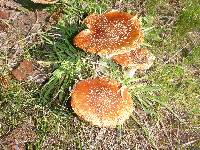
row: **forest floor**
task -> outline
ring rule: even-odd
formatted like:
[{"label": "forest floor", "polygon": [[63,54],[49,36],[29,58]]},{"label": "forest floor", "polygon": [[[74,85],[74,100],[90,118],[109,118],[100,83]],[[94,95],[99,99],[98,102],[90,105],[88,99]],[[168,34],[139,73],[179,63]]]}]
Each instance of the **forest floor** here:
[{"label": "forest floor", "polygon": [[[100,1],[90,0],[63,0],[51,5],[35,4],[28,0],[1,0],[0,3],[0,149],[88,149],[191,149],[200,149],[200,8],[200,2],[197,0],[154,0],[116,1],[104,0]],[[152,67],[146,71],[137,71],[133,78],[129,78],[125,69],[106,58],[101,58],[92,54],[86,53],[80,49],[74,47],[72,40],[75,35],[86,27],[80,22],[87,16],[92,13],[101,13],[109,9],[116,9],[127,12],[132,13],[136,12],[141,20],[145,38],[144,47],[148,48],[156,57],[155,61]],[[126,85],[132,95],[134,105],[134,109],[133,113],[123,126],[112,129],[93,126],[79,119],[72,110],[69,105],[70,99],[70,92],[73,86],[77,81],[94,76],[96,73],[95,67],[98,65],[99,70],[103,67],[103,74],[117,80],[122,84]]]}]

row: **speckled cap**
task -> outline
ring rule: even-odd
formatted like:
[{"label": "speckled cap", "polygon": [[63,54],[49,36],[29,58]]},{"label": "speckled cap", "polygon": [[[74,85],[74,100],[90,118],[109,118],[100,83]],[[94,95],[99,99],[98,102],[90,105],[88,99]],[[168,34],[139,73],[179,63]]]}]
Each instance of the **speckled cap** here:
[{"label": "speckled cap", "polygon": [[75,36],[74,41],[73,41],[76,46],[82,49],[87,52],[94,53],[100,55],[107,55],[111,56],[124,53],[128,51],[130,51],[140,46],[140,45],[143,41],[143,34],[141,28],[140,22],[137,17],[137,15],[132,15],[128,13],[115,10],[111,10],[99,15],[97,14],[92,14],[85,18],[84,22],[88,28],[82,31],[77,35]]},{"label": "speckled cap", "polygon": [[96,125],[100,127],[109,127],[114,128],[118,125],[122,125],[125,121],[127,119],[128,119],[132,112],[133,108],[133,104],[132,99],[126,88],[122,88],[120,83],[114,80],[104,77],[96,77],[98,78],[91,79],[91,78],[80,81],[76,84],[75,85],[72,91],[71,96],[71,104],[72,108],[77,115],[82,119],[89,122],[93,125]]},{"label": "speckled cap", "polygon": [[154,61],[155,57],[148,49],[144,48],[138,48],[140,49],[133,50],[129,52],[126,53],[113,56],[112,59],[114,61],[120,65],[127,67],[130,67],[141,70],[145,70],[149,69],[152,65]]}]

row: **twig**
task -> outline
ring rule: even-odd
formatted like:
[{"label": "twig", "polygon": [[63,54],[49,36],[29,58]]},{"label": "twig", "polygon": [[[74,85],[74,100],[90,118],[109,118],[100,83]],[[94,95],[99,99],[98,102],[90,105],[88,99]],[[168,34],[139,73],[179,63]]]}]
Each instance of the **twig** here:
[{"label": "twig", "polygon": [[190,141],[182,145],[184,147],[186,147],[198,141],[199,140],[192,140],[194,141]]}]

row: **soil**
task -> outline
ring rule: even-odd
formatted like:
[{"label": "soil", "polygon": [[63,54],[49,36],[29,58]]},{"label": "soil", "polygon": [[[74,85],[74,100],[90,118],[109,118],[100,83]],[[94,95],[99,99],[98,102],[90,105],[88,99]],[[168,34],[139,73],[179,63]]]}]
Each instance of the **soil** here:
[{"label": "soil", "polygon": [[[51,27],[52,23],[56,23],[56,17],[54,18],[57,14],[56,12],[52,14],[40,8],[46,7],[40,5],[37,7],[32,2],[30,6],[25,1],[19,0],[17,2],[14,0],[1,0],[0,5],[0,52],[8,56],[0,60],[0,69],[2,65],[7,65],[10,71],[17,68],[22,60],[24,60],[23,56],[25,48],[40,41],[40,36],[42,32],[48,31]],[[93,127],[85,123],[80,130],[80,138],[89,141],[90,147],[91,149],[95,147],[103,148],[108,149],[112,147],[116,149],[128,149],[135,145],[139,145],[141,149],[152,149],[143,135],[132,129],[124,131],[117,130],[113,129],[101,129]],[[188,138],[194,141],[198,139],[198,133],[194,133],[188,132],[183,129],[179,129],[177,124],[177,128],[169,128],[166,130],[164,126],[160,126],[156,129],[153,128],[154,126],[150,124],[146,124],[150,128],[152,126],[152,133],[157,141],[161,149],[167,149],[172,145],[163,145],[168,140],[169,136],[172,140],[170,144],[175,144],[179,143],[183,144],[189,142]],[[21,149],[25,149],[24,147],[25,142],[30,142],[34,140],[36,135],[34,130],[29,130],[33,128],[33,126],[26,123],[12,130],[7,134],[2,137],[3,141],[0,141],[1,144],[2,142],[11,149],[18,149],[15,147],[21,147]],[[122,10],[130,8],[136,8],[136,11],[138,11],[140,16],[146,16],[146,11],[144,6],[146,1],[140,0],[142,1],[137,0],[137,2],[131,3],[122,3],[119,1],[113,4],[113,8],[117,8]],[[158,24],[166,24],[167,20],[170,27],[176,20],[176,12],[175,10],[179,11],[180,10],[179,6],[173,10],[167,10],[167,7],[159,8],[159,13],[165,15],[166,15],[166,12],[172,12],[166,20],[160,15],[156,20]],[[48,149],[52,144],[57,144],[61,141],[58,140],[63,140],[62,137],[57,137],[57,135],[49,135],[49,138],[44,141],[43,145],[43,149]],[[80,125],[80,121],[75,117],[70,121],[74,122],[72,128],[75,132],[79,125]],[[6,89],[8,82],[9,78],[0,76],[0,82]],[[189,35],[193,39],[197,39],[198,36],[198,41],[193,41],[194,44],[199,43],[199,32],[194,32]],[[140,115],[141,119],[145,123],[148,118],[142,110],[137,111],[141,113]],[[65,147],[69,147],[74,148],[73,141],[66,143]],[[39,70],[35,70],[35,76],[42,74]],[[14,142],[18,140],[19,146]],[[76,139],[78,137],[72,137],[72,140]],[[198,69],[195,73],[200,74]],[[39,82],[42,82],[46,79],[44,79]],[[171,121],[174,119],[170,117]],[[76,133],[74,136],[78,135]],[[29,6],[33,8],[27,7]],[[21,133],[21,137],[19,133]]]},{"label": "soil", "polygon": [[49,18],[51,14],[46,11],[37,9],[30,11],[29,8],[23,7],[23,5],[12,0],[4,0],[0,2],[0,20],[1,18],[0,25],[0,41],[1,52],[2,50],[4,54],[7,54],[8,61],[7,64],[11,68],[15,66],[23,54],[23,48],[24,48],[31,44],[36,42],[36,44],[38,39],[37,39],[40,34],[40,33],[44,31],[44,26],[45,28],[48,23],[48,18]]},{"label": "soil", "polygon": [[[35,70],[36,66],[34,63],[34,67],[31,62],[24,60],[23,56],[25,48],[39,42],[40,34],[45,31],[50,29],[49,23],[50,24],[49,18],[52,18],[50,13],[44,10],[40,10],[40,8],[34,8],[34,4],[29,6],[33,6],[33,8],[24,7],[24,3],[19,1],[17,2],[13,0],[1,0],[0,3],[0,53],[3,57],[1,57],[0,64],[1,72],[0,79],[0,85],[5,89],[7,88],[10,80],[10,76],[2,76],[4,70],[1,70],[7,66],[8,70],[13,71],[15,78],[19,80],[26,80],[28,75],[31,75],[36,78],[36,82],[42,82],[45,80],[43,74],[41,78],[41,70]],[[25,143],[33,141],[35,139],[36,133],[32,129],[33,125],[26,122],[4,135],[0,139],[0,149],[2,149],[1,145],[5,146],[2,148],[13,149],[21,149],[19,150],[25,149]],[[22,70],[24,71],[25,68],[25,72],[23,74]],[[38,78],[39,75],[40,81]]]}]

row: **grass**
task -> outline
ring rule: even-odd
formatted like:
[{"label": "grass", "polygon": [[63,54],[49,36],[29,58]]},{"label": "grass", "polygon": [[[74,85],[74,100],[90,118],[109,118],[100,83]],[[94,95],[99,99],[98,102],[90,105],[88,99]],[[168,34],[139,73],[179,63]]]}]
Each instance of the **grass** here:
[{"label": "grass", "polygon": [[[1,67],[1,75],[9,80],[8,86],[6,89],[1,86],[0,115],[0,136],[13,129],[26,120],[33,120],[36,127],[37,138],[36,141],[27,144],[27,149],[64,149],[68,148],[73,149],[108,149],[112,147],[118,149],[126,149],[130,148],[143,149],[153,148],[154,149],[167,148],[178,149],[197,149],[200,145],[199,137],[200,131],[199,121],[200,107],[200,80],[199,75],[200,63],[199,59],[200,53],[199,41],[188,41],[189,36],[188,33],[199,32],[200,20],[199,4],[194,0],[181,1],[175,5],[170,5],[168,1],[158,0],[154,1],[150,0],[146,1],[146,14],[142,17],[142,21],[145,32],[145,42],[147,47],[153,52],[156,57],[153,67],[146,72],[138,72],[134,78],[129,78],[126,74],[126,70],[108,59],[99,57],[85,53],[80,49],[75,48],[72,44],[73,37],[80,31],[85,28],[80,21],[89,14],[93,12],[101,13],[107,9],[112,7],[112,2],[105,0],[97,3],[96,1],[64,1],[64,0],[53,6],[44,8],[50,11],[61,10],[64,14],[60,19],[58,25],[48,32],[41,35],[42,39],[40,45],[34,45],[34,43],[29,47],[25,48],[24,58],[28,58],[45,65],[53,71],[49,72],[49,77],[44,85],[38,85],[32,81],[20,82],[12,79],[8,76],[9,70],[5,65]],[[100,74],[104,74],[117,80],[128,87],[132,95],[133,101],[135,108],[132,116],[123,126],[116,129],[102,129],[90,125],[86,122],[80,121],[72,111],[69,104],[70,95],[70,91],[75,83],[79,80]],[[175,17],[173,24],[167,25],[162,23],[163,15],[168,19]],[[7,55],[3,53],[0,58],[4,58],[2,63],[6,64],[6,59]],[[163,3],[171,8],[162,8]],[[177,10],[171,16],[172,11]]]}]

